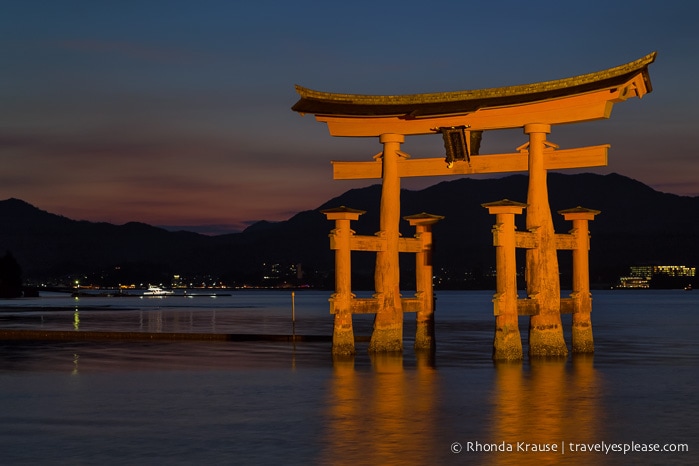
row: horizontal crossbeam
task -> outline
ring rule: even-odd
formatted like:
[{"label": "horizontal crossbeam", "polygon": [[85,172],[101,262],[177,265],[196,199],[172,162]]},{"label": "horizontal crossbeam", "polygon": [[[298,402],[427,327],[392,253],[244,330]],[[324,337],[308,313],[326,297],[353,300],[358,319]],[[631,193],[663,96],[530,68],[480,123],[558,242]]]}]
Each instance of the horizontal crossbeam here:
[{"label": "horizontal crossbeam", "polygon": [[[386,239],[379,236],[355,235],[350,237],[350,251],[362,251],[377,252],[386,250]],[[426,249],[422,239],[418,238],[399,238],[398,243],[398,250],[402,253],[417,253]],[[332,234],[330,237],[330,250],[340,249],[335,238]]]},{"label": "horizontal crossbeam", "polygon": [[[519,316],[527,316],[538,315],[539,311],[539,305],[537,300],[533,299],[517,299],[517,312]],[[569,314],[573,313],[574,305],[574,298],[560,298],[560,314]]]},{"label": "horizontal crossbeam", "polygon": [[[457,161],[451,167],[447,166],[444,158],[401,159],[398,162],[398,176],[403,177],[439,176],[515,172],[528,170],[528,151],[513,153],[470,156],[470,161]],[[545,169],[550,170],[607,166],[609,144],[570,149],[549,149],[545,151],[544,159]],[[382,175],[382,163],[380,159],[375,161],[355,162],[333,161],[333,178],[340,180],[363,179],[380,179]]]},{"label": "horizontal crossbeam", "polygon": [[[351,314],[376,314],[379,308],[379,300],[376,298],[353,298],[350,302],[350,310]],[[421,305],[421,299],[414,297],[410,298],[401,298],[402,313],[406,313],[419,312]],[[334,302],[331,298],[330,303],[330,314],[334,314],[338,312],[335,308]]]},{"label": "horizontal crossbeam", "polygon": [[[515,231],[515,247],[522,249],[533,249],[538,247],[538,237],[536,233],[532,232],[525,232]],[[578,248],[577,239],[575,235],[571,234],[555,234],[556,250],[574,250]],[[493,229],[493,247],[502,246],[503,244],[500,238],[501,233],[497,229]]]},{"label": "horizontal crossbeam", "polygon": [[558,250],[574,250],[578,248],[577,241],[577,237],[571,234],[555,234],[556,248]]}]

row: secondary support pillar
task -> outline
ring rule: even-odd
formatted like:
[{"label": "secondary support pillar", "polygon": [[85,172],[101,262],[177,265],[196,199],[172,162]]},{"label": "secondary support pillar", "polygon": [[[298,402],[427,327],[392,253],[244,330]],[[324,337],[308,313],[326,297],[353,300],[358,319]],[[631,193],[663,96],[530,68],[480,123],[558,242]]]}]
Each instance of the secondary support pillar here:
[{"label": "secondary support pillar", "polygon": [[548,199],[547,174],[544,163],[544,153],[546,136],[550,131],[550,124],[526,124],[523,131],[529,135],[529,180],[527,204],[526,229],[535,234],[537,239],[537,247],[526,250],[526,280],[528,297],[536,301],[539,313],[530,317],[529,340],[529,356],[566,356],[568,351],[564,340],[560,314],[560,284],[555,233]]},{"label": "secondary support pillar", "polygon": [[493,229],[493,242],[496,252],[496,293],[493,299],[495,320],[496,320],[493,354],[493,360],[521,360],[523,356],[522,346],[518,322],[518,301],[516,271],[516,251],[515,214],[521,214],[526,204],[516,202],[505,199],[497,202],[482,204],[491,214],[496,215],[496,223]]},{"label": "secondary support pillar", "polygon": [[355,354],[355,342],[353,328],[351,307],[353,295],[351,289],[351,239],[354,232],[350,227],[350,221],[355,221],[365,212],[344,207],[325,210],[321,212],[326,215],[327,219],[335,221],[335,229],[330,233],[331,243],[331,249],[335,249],[335,292],[330,299],[334,318],[334,324],[332,346],[332,355],[347,356]]},{"label": "secondary support pillar", "polygon": [[570,232],[575,239],[575,249],[573,249],[573,273],[571,298],[573,298],[572,334],[572,353],[594,353],[594,345],[591,321],[591,313],[592,301],[589,283],[589,222],[601,211],[577,207],[572,209],[560,210],[559,214],[563,215],[565,220],[573,221],[573,228]]},{"label": "secondary support pillar", "polygon": [[416,331],[414,347],[417,350],[435,350],[434,314],[433,272],[432,261],[432,225],[445,217],[423,213],[404,217],[411,225],[416,227],[415,237],[421,242],[421,248],[416,254],[416,296],[420,302],[416,317]]},{"label": "secondary support pillar", "polygon": [[382,165],[382,191],[380,207],[380,230],[377,234],[385,240],[385,250],[378,251],[376,255],[375,282],[376,297],[378,301],[378,309],[375,317],[374,326],[369,346],[369,352],[391,352],[402,351],[403,317],[399,281],[399,233],[400,211],[400,179],[398,169],[398,163],[400,155],[400,145],[404,140],[404,136],[399,134],[382,134],[379,141],[383,144]]}]

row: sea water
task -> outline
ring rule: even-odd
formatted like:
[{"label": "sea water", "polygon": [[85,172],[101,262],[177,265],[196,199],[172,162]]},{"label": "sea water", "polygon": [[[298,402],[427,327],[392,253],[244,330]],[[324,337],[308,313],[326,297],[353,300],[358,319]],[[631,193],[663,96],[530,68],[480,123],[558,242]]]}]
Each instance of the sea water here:
[{"label": "sea water", "polygon": [[[521,363],[495,364],[491,360],[494,323],[491,291],[436,292],[436,353],[424,355],[413,351],[414,315],[405,314],[403,355],[368,355],[366,342],[358,343],[355,358],[332,360],[329,342],[75,341],[0,341],[0,457],[3,465],[205,464],[209,465],[284,464],[362,465],[409,464],[698,464],[699,454],[699,291],[593,291],[594,356],[570,356],[564,359],[524,359]],[[44,294],[38,298],[0,301],[0,329],[84,331],[167,332],[332,335],[327,291],[233,291],[230,296],[186,298],[94,297],[76,299],[68,296]],[[354,316],[355,335],[370,336],[373,316]],[[526,354],[528,318],[521,317],[520,329]],[[570,316],[563,316],[566,340],[570,346]]]}]

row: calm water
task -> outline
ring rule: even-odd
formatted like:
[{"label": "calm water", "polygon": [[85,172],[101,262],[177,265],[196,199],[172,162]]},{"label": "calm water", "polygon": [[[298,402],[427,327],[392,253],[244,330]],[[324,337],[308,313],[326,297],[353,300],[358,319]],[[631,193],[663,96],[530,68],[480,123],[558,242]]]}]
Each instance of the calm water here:
[{"label": "calm water", "polygon": [[[595,291],[593,317],[596,352],[594,357],[570,357],[566,360],[526,360],[519,364],[494,365],[491,359],[493,329],[491,292],[438,292],[436,324],[437,350],[433,358],[417,356],[411,347],[415,316],[406,315],[404,355],[369,357],[366,343],[359,343],[354,360],[333,362],[329,343],[210,342],[0,342],[0,452],[3,464],[109,465],[114,464],[326,464],[330,465],[437,464],[695,464],[699,463],[699,291]],[[24,329],[244,333],[331,335],[332,319],[328,312],[328,292],[295,292],[296,325],[291,329],[291,292],[245,292],[217,298],[74,298],[45,296],[34,299],[0,301],[0,328]],[[572,452],[570,443],[583,445],[576,448],[627,448],[634,442],[637,449],[649,444],[686,444],[690,452]],[[355,334],[370,335],[372,316],[355,316]],[[558,450],[554,452],[522,452],[525,443]],[[526,350],[527,317],[519,322]],[[470,451],[509,447],[515,451]],[[462,446],[459,454],[451,451],[456,441]],[[563,316],[565,328],[570,328],[570,316]]]}]

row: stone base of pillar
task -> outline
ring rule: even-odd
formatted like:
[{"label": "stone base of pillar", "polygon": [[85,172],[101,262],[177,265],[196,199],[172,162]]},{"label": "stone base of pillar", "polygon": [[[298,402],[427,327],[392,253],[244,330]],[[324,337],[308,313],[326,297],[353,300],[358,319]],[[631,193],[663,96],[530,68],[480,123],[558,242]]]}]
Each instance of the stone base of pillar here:
[{"label": "stone base of pillar", "polygon": [[572,353],[594,353],[594,345],[592,329],[590,323],[573,323],[572,330]]},{"label": "stone base of pillar", "polygon": [[353,341],[351,344],[346,342],[339,343],[335,341],[339,340],[334,336],[333,339],[332,350],[332,354],[338,356],[351,356],[356,354],[355,346]]},{"label": "stone base of pillar", "polygon": [[557,324],[547,324],[537,325],[531,322],[529,330],[529,356],[567,356],[568,350],[564,339],[561,325]]},{"label": "stone base of pillar", "polygon": [[523,357],[523,352],[519,328],[506,325],[499,326],[496,322],[496,328],[494,340],[493,355],[493,359],[499,361],[510,361],[521,360]]},{"label": "stone base of pillar", "polygon": [[379,353],[402,352],[403,348],[402,337],[403,330],[402,325],[389,328],[375,328],[372,333],[368,351],[371,353]]},{"label": "stone base of pillar", "polygon": [[424,322],[418,322],[417,325],[416,331],[414,348],[417,350],[435,350],[435,342],[434,321],[426,321]]},{"label": "stone base of pillar", "polygon": [[336,314],[335,318],[336,322],[333,333],[332,352],[333,355],[343,356],[354,355],[355,353],[355,340],[352,325],[341,325],[341,315]]}]

